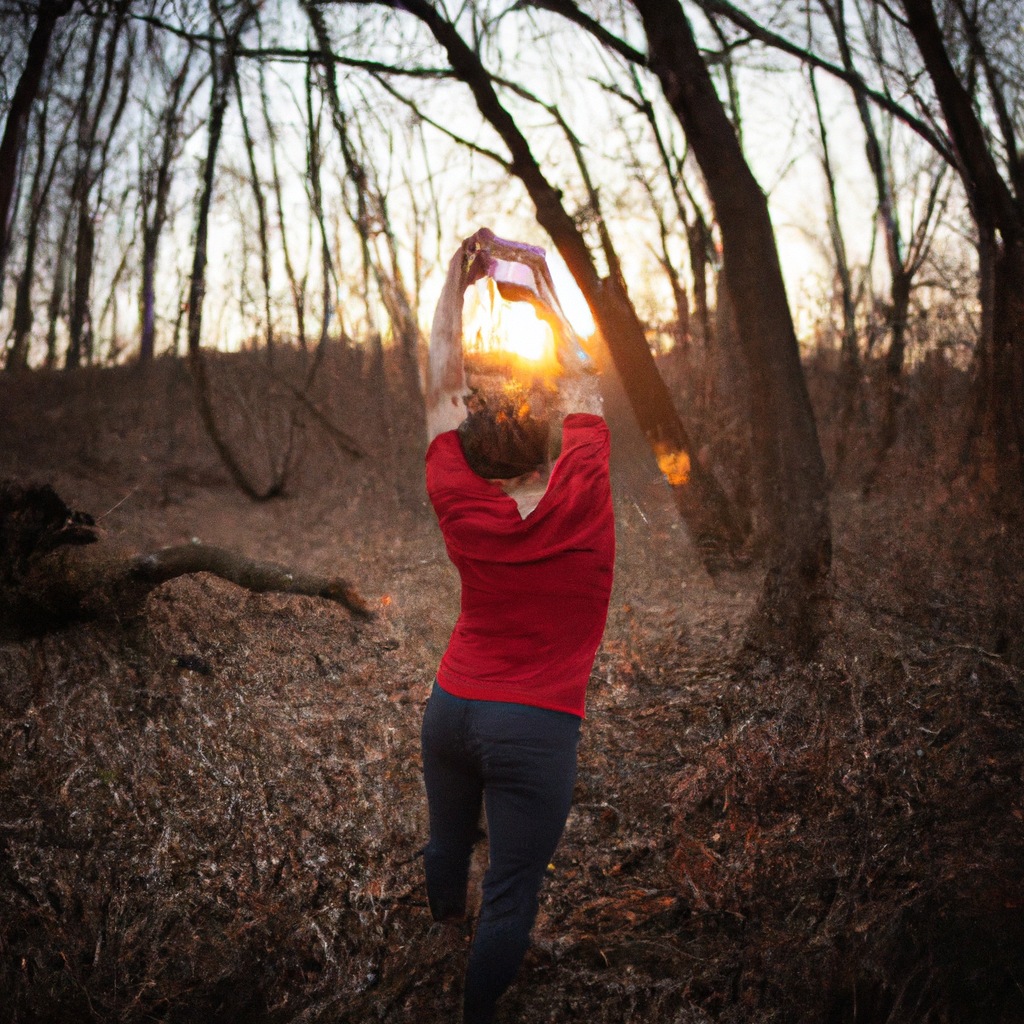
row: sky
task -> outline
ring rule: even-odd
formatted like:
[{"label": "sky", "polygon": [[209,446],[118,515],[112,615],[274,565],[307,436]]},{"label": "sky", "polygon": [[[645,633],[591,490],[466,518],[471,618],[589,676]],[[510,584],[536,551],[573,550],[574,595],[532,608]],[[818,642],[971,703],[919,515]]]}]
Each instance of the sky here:
[{"label": "sky", "polygon": [[[581,335],[593,330],[589,312],[564,265],[537,223],[525,189],[485,156],[472,153],[433,127],[411,128],[411,114],[363,73],[339,71],[343,104],[357,115],[367,165],[385,190],[406,284],[414,291],[419,281],[420,318],[425,330],[451,254],[461,238],[485,224],[500,235],[545,246],[562,305]],[[555,106],[578,136],[638,311],[655,322],[671,312],[670,284],[658,262],[659,238],[648,196],[636,181],[636,171],[654,176],[654,191],[670,214],[671,206],[649,130],[641,118],[602,86],[630,87],[622,67],[590,39],[546,12],[504,16],[484,53],[490,67]],[[830,301],[832,278],[827,243],[825,186],[806,76],[789,58],[739,50],[737,76],[745,153],[768,198],[797,332],[807,338]],[[218,181],[211,223],[204,344],[235,349],[260,333],[261,305],[255,210],[237,111],[232,104],[218,159]],[[308,271],[308,331],[318,336],[321,301],[319,240],[311,228],[305,180],[304,68],[274,61],[265,66],[273,118],[277,126],[288,246],[300,276]],[[880,244],[872,255],[874,192],[864,156],[863,133],[846,87],[821,74],[818,80],[830,138],[843,231],[850,261],[859,266],[872,259],[875,290],[886,290]],[[338,325],[355,335],[387,327],[379,303],[371,302],[369,317],[362,299],[361,254],[343,202],[343,173],[336,139],[325,108],[323,125],[325,206],[340,303]],[[343,6],[329,9],[337,51],[397,63],[444,66],[443,54],[409,14]],[[179,164],[174,203],[176,212],[159,265],[160,350],[169,344],[191,262],[197,186],[208,137],[201,117]],[[503,89],[501,97],[520,123],[549,178],[596,241],[586,195],[570,148],[551,111]],[[474,143],[504,153],[502,142],[481,119],[462,83],[431,83],[394,76],[388,80],[441,126]],[[273,309],[283,334],[295,329],[270,178],[269,144],[259,107],[254,63],[243,64],[244,94],[271,223]],[[308,46],[305,22],[292,0],[265,3],[265,45]],[[103,257],[95,291],[101,297],[133,232],[110,218],[100,226]],[[129,271],[122,280],[114,314],[126,354],[138,329],[138,278]],[[130,114],[124,124],[141,138],[124,141],[122,174],[129,190],[146,119]],[[679,153],[686,146],[678,125],[662,104],[659,122]],[[686,274],[685,240],[677,222],[669,245],[674,261]],[[160,97],[143,74],[134,99],[155,109]],[[922,146],[900,141],[906,152],[904,170],[920,159]],[[209,90],[204,84],[197,97],[197,112],[205,110]],[[659,100],[657,83],[646,81],[647,96]],[[640,47],[634,26],[622,30]],[[701,196],[699,176],[691,174],[692,188]]]}]

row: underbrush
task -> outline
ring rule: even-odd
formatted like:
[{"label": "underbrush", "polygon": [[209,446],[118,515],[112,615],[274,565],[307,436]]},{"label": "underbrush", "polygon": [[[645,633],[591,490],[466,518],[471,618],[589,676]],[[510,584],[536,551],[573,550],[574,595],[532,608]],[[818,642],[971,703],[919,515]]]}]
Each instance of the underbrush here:
[{"label": "underbrush", "polygon": [[[608,629],[591,678],[573,811],[544,890],[534,944],[498,1019],[522,1021],[934,1024],[1024,1020],[1024,711],[1020,540],[1013,520],[993,515],[977,479],[937,469],[920,430],[893,451],[866,498],[852,460],[834,483],[835,597],[832,631],[812,665],[736,670],[743,618],[756,596],[756,574],[726,574],[712,584],[699,568],[667,498],[624,428],[616,434],[614,477],[619,560]],[[0,1019],[7,1021],[440,1021],[457,1019],[466,937],[431,928],[418,853],[427,838],[417,730],[435,666],[458,608],[458,587],[431,519],[380,463],[352,464],[312,440],[291,500],[254,507],[229,490],[187,409],[153,408],[134,430],[124,426],[124,402],[138,401],[118,377],[114,393],[93,392],[95,447],[61,456],[42,428],[11,438],[5,473],[41,465],[74,503],[101,512],[131,494],[103,523],[123,543],[144,547],[194,536],[310,567],[341,564],[368,594],[385,596],[377,622],[360,626],[337,607],[305,598],[253,595],[208,577],[177,580],[155,591],[131,628],[94,624],[0,650]],[[363,409],[338,363],[320,400],[342,423],[345,410]],[[13,410],[16,423],[77,406],[50,381],[53,392]],[[168,415],[177,439],[170,462],[152,438]],[[387,442],[368,429],[358,440],[377,453]],[[864,436],[849,438],[847,453],[869,450]]]}]

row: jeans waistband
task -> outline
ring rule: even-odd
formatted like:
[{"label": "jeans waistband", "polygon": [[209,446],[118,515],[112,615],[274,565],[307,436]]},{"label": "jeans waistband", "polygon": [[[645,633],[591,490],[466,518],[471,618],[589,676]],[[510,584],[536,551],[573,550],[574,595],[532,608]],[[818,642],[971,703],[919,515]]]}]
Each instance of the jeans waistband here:
[{"label": "jeans waistband", "polygon": [[558,720],[565,720],[574,721],[578,723],[582,721],[581,717],[572,713],[518,702],[492,701],[464,698],[452,694],[443,688],[435,678],[431,692],[431,699],[436,697],[443,702],[451,702],[462,706],[485,705],[493,707],[505,707],[524,711],[542,717],[552,717]]}]

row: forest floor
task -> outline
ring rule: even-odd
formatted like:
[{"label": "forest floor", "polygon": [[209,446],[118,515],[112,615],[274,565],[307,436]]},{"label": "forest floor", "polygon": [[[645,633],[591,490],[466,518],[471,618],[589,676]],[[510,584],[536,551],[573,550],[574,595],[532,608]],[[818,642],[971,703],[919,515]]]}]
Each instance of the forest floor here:
[{"label": "forest floor", "polygon": [[[0,645],[0,1021],[456,1022],[466,937],[430,927],[418,852],[428,838],[419,761],[419,717],[458,610],[458,582],[425,499],[409,401],[376,383],[356,355],[340,351],[326,361],[314,396],[322,413],[364,445],[368,458],[350,460],[310,416],[297,432],[301,461],[285,498],[254,504],[233,488],[195,416],[185,368],[164,360],[145,373],[124,367],[0,380],[0,477],[51,483],[69,506],[96,514],[108,542],[138,552],[198,539],[299,568],[345,574],[380,611],[368,625],[315,598],[251,594],[207,575],[178,579],[154,591],[134,622],[83,624],[32,642]],[[501,1022],[828,1022],[1024,1022],[1024,551],[1019,518],[992,510],[985,477],[951,463],[946,429],[910,398],[902,438],[866,497],[856,475],[868,442],[852,437],[832,491],[836,591],[830,634],[809,666],[737,668],[743,623],[760,586],[756,571],[707,576],[620,402],[609,400],[618,554],[609,623],[591,675],[573,810],[545,887],[531,951],[498,1016]],[[257,476],[275,458],[287,392],[238,357],[215,366],[225,429]],[[812,379],[827,455],[835,450],[825,384]]]}]

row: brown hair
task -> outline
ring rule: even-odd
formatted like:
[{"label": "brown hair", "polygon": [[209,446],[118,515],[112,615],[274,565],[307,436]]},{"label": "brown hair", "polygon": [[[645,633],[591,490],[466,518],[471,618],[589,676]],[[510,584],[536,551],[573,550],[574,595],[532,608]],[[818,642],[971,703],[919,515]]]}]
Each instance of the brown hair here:
[{"label": "brown hair", "polygon": [[457,429],[464,455],[471,469],[479,475],[488,479],[511,479],[538,469],[547,462],[550,430],[547,418],[537,418],[531,414],[530,405],[517,395],[489,395],[486,400],[475,396],[466,419]]}]

